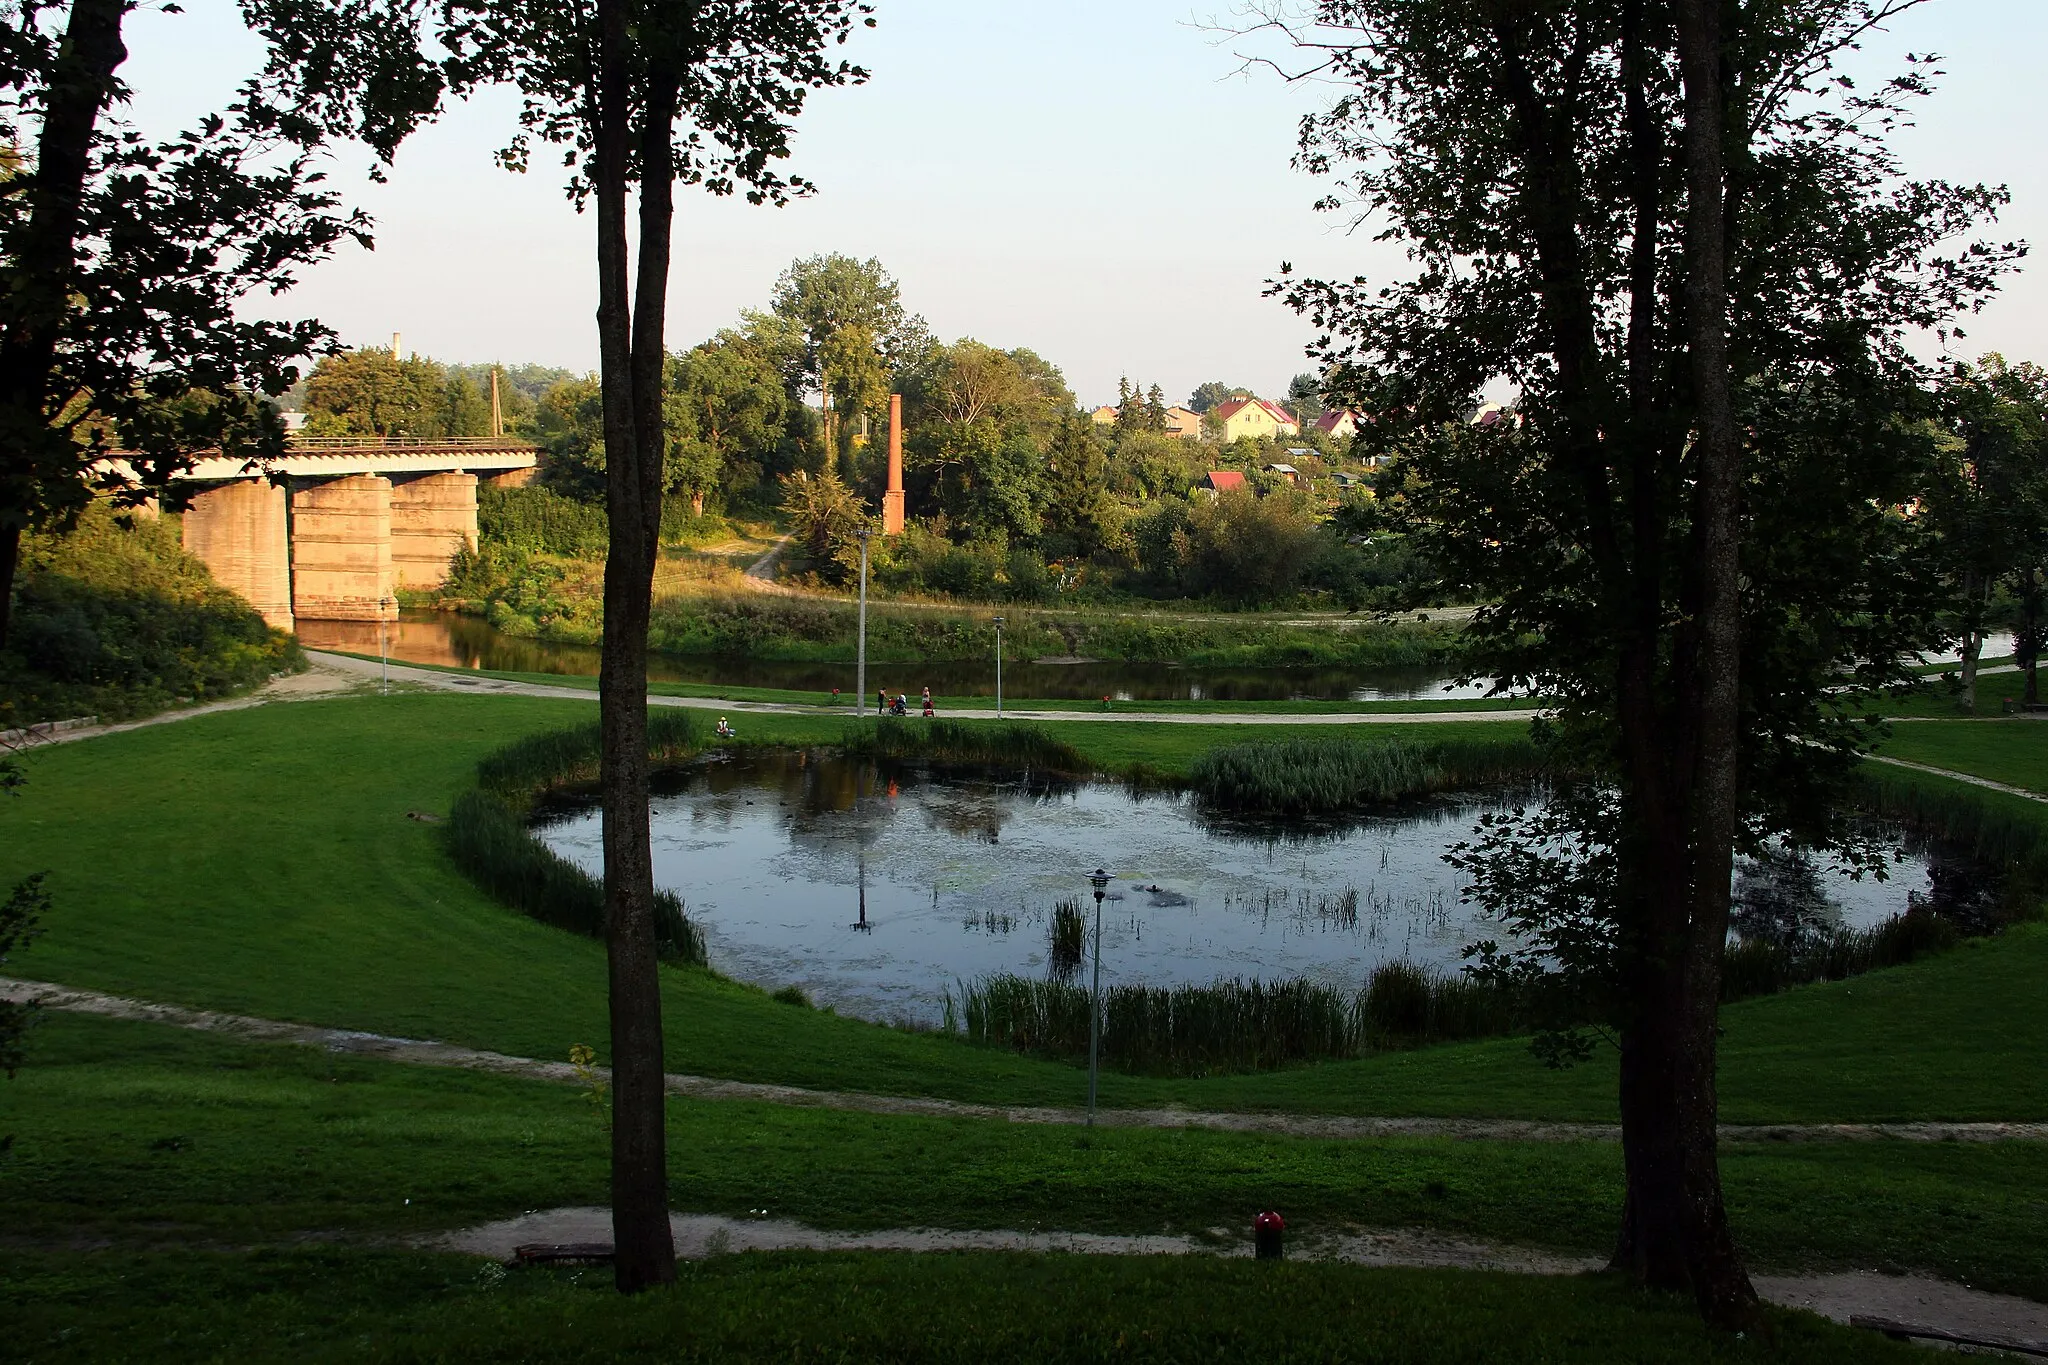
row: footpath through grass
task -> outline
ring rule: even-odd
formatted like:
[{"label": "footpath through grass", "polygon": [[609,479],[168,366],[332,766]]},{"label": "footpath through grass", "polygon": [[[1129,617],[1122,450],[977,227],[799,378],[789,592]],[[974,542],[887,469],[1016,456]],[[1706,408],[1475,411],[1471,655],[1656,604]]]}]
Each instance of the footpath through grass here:
[{"label": "footpath through grass", "polygon": [[[13,962],[20,974],[152,1000],[465,1044],[559,1060],[577,1042],[602,1048],[607,1035],[603,949],[493,904],[448,863],[435,826],[409,815],[444,813],[480,757],[522,734],[590,720],[579,702],[420,693],[258,707],[41,750],[29,756],[30,786],[0,809],[0,883],[46,868],[56,903],[44,938]],[[2028,928],[1933,961],[1742,1004],[1724,1012],[1722,1111],[1728,1121],[2048,1119],[2048,1013],[2031,1007],[2048,975],[2048,929]],[[1014,1104],[1078,1104],[1085,1090],[1079,1069],[778,1003],[756,989],[698,971],[663,971],[669,1068],[734,1079]],[[1103,1104],[1340,1113],[1613,1120],[1611,1058],[1559,1074],[1542,1069],[1519,1040],[1499,1040],[1258,1075],[1168,1080],[1105,1074]],[[1240,726],[1048,724],[1098,765],[1181,771],[1205,746],[1244,739]],[[837,719],[750,717],[749,739],[832,743],[843,730]],[[1475,722],[1429,732],[1499,734],[1519,727]]]},{"label": "footpath through grass", "polygon": [[[400,1065],[127,1022],[55,1017],[37,1031],[30,1065],[0,1095],[14,1150],[0,1170],[0,1200],[16,1243],[275,1245],[314,1230],[357,1237],[420,1234],[537,1208],[605,1202],[607,1141],[598,1112],[571,1086]],[[1200,1130],[1080,1129],[966,1119],[871,1115],[781,1105],[673,1100],[669,1112],[669,1202],[675,1209],[744,1217],[756,1212],[830,1228],[943,1227],[1222,1235],[1235,1243],[1259,1208],[1282,1209],[1298,1242],[1363,1227],[1404,1227],[1599,1256],[1619,1219],[1623,1169],[1616,1144],[1282,1138]],[[2048,1144],[1858,1143],[1733,1144],[1721,1156],[1732,1218],[1745,1251],[1759,1271],[1898,1266],[2048,1298],[2048,1245],[2037,1233],[2048,1210]]]}]

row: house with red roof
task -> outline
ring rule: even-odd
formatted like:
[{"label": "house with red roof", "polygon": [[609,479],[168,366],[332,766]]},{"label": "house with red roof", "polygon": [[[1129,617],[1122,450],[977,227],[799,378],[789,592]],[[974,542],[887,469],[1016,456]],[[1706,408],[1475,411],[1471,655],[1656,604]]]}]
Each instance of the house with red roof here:
[{"label": "house with red roof", "polygon": [[1314,420],[1313,426],[1315,430],[1334,440],[1348,440],[1356,433],[1359,419],[1356,413],[1346,410],[1327,410]]},{"label": "house with red roof", "polygon": [[1211,470],[1198,487],[1207,493],[1212,500],[1226,491],[1242,491],[1248,488],[1245,473],[1233,470]]},{"label": "house with red roof", "polygon": [[1299,425],[1286,410],[1265,400],[1253,397],[1233,399],[1218,405],[1211,412],[1222,427],[1222,439],[1227,443],[1245,435],[1257,438],[1299,434]]}]

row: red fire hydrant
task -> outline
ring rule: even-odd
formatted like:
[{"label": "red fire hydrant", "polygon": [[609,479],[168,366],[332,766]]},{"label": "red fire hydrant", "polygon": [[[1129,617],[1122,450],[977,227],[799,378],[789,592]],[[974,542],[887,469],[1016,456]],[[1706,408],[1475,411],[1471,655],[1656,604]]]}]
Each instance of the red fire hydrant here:
[{"label": "red fire hydrant", "polygon": [[1258,1213],[1254,1221],[1255,1255],[1257,1259],[1282,1259],[1284,1255],[1283,1240],[1285,1221],[1279,1213],[1272,1211]]}]

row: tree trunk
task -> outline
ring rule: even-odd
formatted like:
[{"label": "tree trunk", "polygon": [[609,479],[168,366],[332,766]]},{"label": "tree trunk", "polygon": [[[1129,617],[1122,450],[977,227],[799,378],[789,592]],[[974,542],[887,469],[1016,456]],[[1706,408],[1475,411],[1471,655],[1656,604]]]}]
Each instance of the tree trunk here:
[{"label": "tree trunk", "polygon": [[1721,26],[1724,0],[1681,0],[1678,17],[1678,44],[1685,99],[1684,154],[1687,190],[1685,318],[1695,404],[1696,507],[1694,576],[1699,594],[1693,659],[1696,750],[1691,785],[1691,861],[1681,990],[1646,1005],[1659,1017],[1655,1038],[1667,1043],[1672,1124],[1681,1166],[1679,1215],[1694,1297],[1705,1320],[1730,1330],[1754,1325],[1759,1303],[1734,1244],[1723,1203],[1717,1160],[1716,1040],[1722,961],[1726,942],[1739,796],[1740,503],[1741,449],[1735,423],[1727,339],[1728,188],[1729,76]]},{"label": "tree trunk", "polygon": [[[597,202],[600,339],[608,530],[600,688],[601,775],[613,1105],[611,1186],[617,1287],[628,1294],[675,1279],[675,1261],[667,1204],[664,1064],[649,825],[646,683],[653,555],[658,540],[660,449],[644,440],[650,406],[659,440],[661,317],[652,316],[657,339],[652,390],[649,394],[630,298],[626,208],[631,143],[627,19],[624,0],[598,0],[600,59],[593,145],[593,176]],[[641,303],[646,306],[647,244],[642,240]],[[663,240],[658,261],[664,285],[668,254]],[[657,192],[666,203],[668,187],[665,176]]]},{"label": "tree trunk", "polygon": [[1983,642],[1982,615],[1978,605],[1978,589],[1974,572],[1965,572],[1962,588],[1962,596],[1970,618],[1963,635],[1960,653],[1960,706],[1964,711],[1975,712],[1976,688]]},{"label": "tree trunk", "polygon": [[0,648],[6,645],[21,534],[44,499],[40,490],[47,478],[76,477],[76,451],[67,436],[49,429],[45,405],[50,370],[63,329],[76,267],[77,239],[97,119],[112,98],[115,71],[127,55],[121,32],[127,0],[73,0],[60,51],[50,75],[30,188],[29,221],[7,270],[7,296],[0,311],[0,418]]}]

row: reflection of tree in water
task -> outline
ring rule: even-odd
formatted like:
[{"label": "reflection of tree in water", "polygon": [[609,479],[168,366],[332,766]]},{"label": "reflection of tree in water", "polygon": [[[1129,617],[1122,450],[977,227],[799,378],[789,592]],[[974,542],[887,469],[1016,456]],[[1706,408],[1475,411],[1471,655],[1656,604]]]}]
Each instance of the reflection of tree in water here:
[{"label": "reflection of tree in water", "polygon": [[1731,927],[1741,938],[1765,941],[1789,947],[1807,942],[1839,926],[1840,910],[1829,900],[1821,884],[1820,873],[1811,856],[1803,850],[1773,846],[1739,862],[1733,893]]},{"label": "reflection of tree in water", "polygon": [[1924,858],[1929,882],[1928,891],[1909,893],[1909,908],[1926,910],[1950,920],[1967,934],[1989,933],[2007,919],[2004,903],[2005,874],[1955,842],[1941,839],[1918,830],[1904,829],[1900,836],[1906,853]]}]

